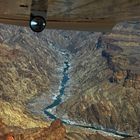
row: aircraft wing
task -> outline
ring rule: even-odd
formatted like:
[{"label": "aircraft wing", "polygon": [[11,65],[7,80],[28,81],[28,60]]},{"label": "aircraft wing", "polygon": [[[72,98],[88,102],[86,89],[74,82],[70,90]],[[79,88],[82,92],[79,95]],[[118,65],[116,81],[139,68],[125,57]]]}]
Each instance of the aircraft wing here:
[{"label": "aircraft wing", "polygon": [[13,24],[23,26],[28,26],[29,24],[30,14],[31,10],[42,11],[47,11],[46,20],[47,18],[47,28],[52,29],[68,29],[77,30],[98,31],[107,31],[111,29],[116,23],[127,20],[136,20],[140,19],[140,0],[0,0],[0,23]]}]

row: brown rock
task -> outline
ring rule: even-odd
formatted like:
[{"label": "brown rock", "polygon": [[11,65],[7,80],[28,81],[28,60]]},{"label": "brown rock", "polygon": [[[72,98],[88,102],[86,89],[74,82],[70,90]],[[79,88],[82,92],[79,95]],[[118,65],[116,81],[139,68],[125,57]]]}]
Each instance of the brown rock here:
[{"label": "brown rock", "polygon": [[[81,40],[81,44],[87,44],[81,47],[74,56],[74,58],[72,61],[72,68],[70,72],[71,79],[71,83],[67,90],[69,95],[71,94],[67,101],[62,103],[57,109],[57,114],[61,117],[66,116],[67,119],[73,120],[78,123],[84,122],[88,125],[102,126],[108,130],[112,129],[128,133],[131,135],[138,135],[140,126],[139,122],[140,110],[140,83],[139,79],[140,75],[140,30],[140,22],[127,22],[121,23],[114,27],[113,31],[102,36],[102,44],[100,48],[96,47],[99,40],[96,40],[97,44],[95,45],[92,41],[88,40],[83,34],[83,40]],[[75,44],[80,47],[80,42],[79,44]],[[90,38],[90,35],[87,37]]]},{"label": "brown rock", "polygon": [[8,135],[7,133],[6,140],[15,140],[12,133],[9,133]]},{"label": "brown rock", "polygon": [[[20,129],[15,128],[11,128],[10,128],[2,123],[0,123],[0,138],[1,138],[0,140],[40,140],[38,139],[45,140],[63,140],[66,134],[66,129],[64,125],[62,124],[60,120],[57,120],[53,122],[50,127],[46,128],[40,128],[28,129],[24,130],[19,128]],[[5,128],[7,128],[7,132],[5,132]],[[11,129],[12,129],[12,133],[11,130]]]}]

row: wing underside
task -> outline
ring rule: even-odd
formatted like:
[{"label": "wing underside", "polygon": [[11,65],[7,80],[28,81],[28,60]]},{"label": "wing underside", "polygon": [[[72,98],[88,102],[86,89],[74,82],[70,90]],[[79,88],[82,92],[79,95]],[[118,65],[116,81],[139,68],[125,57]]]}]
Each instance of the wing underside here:
[{"label": "wing underside", "polygon": [[136,20],[140,19],[140,0],[86,0],[35,0],[1,0],[0,3],[1,8],[0,9],[0,22],[2,23],[13,24],[24,26],[28,26],[28,24],[30,17],[31,11],[42,12],[48,13],[46,14],[47,22],[47,28],[65,29],[84,30],[89,30],[104,31],[109,30],[118,22],[126,20]]}]

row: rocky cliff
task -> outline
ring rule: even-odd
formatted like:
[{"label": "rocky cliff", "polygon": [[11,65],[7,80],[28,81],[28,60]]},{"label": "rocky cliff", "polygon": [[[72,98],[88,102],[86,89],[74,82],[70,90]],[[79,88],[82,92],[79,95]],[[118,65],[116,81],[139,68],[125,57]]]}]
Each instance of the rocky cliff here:
[{"label": "rocky cliff", "polygon": [[39,127],[32,129],[25,129],[27,130],[14,128],[11,127],[11,128],[5,125],[4,123],[0,122],[0,139],[5,140],[39,140],[37,139],[46,140],[63,140],[66,134],[66,129],[62,124],[60,120],[57,120],[51,124],[50,127],[39,128]]},{"label": "rocky cliff", "polygon": [[49,127],[39,128],[39,127],[32,129],[27,129],[25,130],[20,128],[14,127],[10,127],[6,125],[1,121],[0,122],[0,139],[3,140],[39,140],[37,139],[46,140],[138,140],[138,138],[127,138],[125,139],[117,137],[107,136],[106,134],[102,134],[97,132],[89,131],[91,130],[86,129],[86,132],[85,129],[79,128],[67,127],[67,131],[66,132],[66,127],[62,124],[60,120],[55,120]]},{"label": "rocky cliff", "polygon": [[[24,28],[13,26],[4,25],[0,25],[0,117],[6,124],[11,125],[19,126],[24,128],[28,127],[43,126],[47,124],[44,122],[38,122],[35,118],[33,119],[33,115],[28,113],[26,105],[32,100],[37,97],[43,97],[44,101],[44,104],[48,104],[51,100],[51,92],[58,88],[59,81],[61,73],[59,69],[61,66],[62,55],[58,53],[57,49],[55,49],[45,40],[44,40],[43,36],[36,34],[32,33],[28,28]],[[31,108],[29,105],[29,110]],[[41,114],[38,116],[41,117]]]},{"label": "rocky cliff", "polygon": [[66,88],[62,103],[52,111],[56,116],[63,120],[69,120],[80,125],[91,126],[108,131],[116,132],[120,131],[130,135],[138,136],[140,133],[140,123],[139,119],[140,113],[140,88],[139,84],[140,80],[140,66],[140,56],[139,52],[140,46],[140,22],[125,22],[117,25],[113,28],[112,32],[104,34],[105,33],[82,32],[51,30],[45,31],[40,34],[33,33],[27,28],[15,27],[17,26],[0,25],[0,117],[4,123],[3,125],[6,129],[6,138],[13,139],[39,139],[41,138],[45,140],[91,140],[95,139],[108,140],[118,140],[122,138],[111,136],[88,129],[75,126],[63,125],[59,120],[54,122],[48,129],[49,123],[43,120],[49,120],[47,116],[45,116],[43,109],[52,103],[54,97],[59,91],[60,80],[62,79],[63,66],[64,58],[63,54],[66,50],[71,56],[69,60],[70,66],[69,76],[70,78]]},{"label": "rocky cliff", "polygon": [[107,130],[120,131],[124,132],[131,135],[139,135],[140,131],[140,124],[139,120],[140,112],[140,91],[139,87],[140,57],[140,22],[125,22],[119,24],[114,27],[112,32],[100,36],[97,40],[92,39],[92,42],[89,37],[89,39],[82,40],[84,47],[77,51],[72,60],[72,68],[70,73],[71,79],[69,87],[67,90],[68,94],[71,94],[67,101],[62,104],[57,108],[57,112],[58,116],[67,119],[77,122],[79,124],[90,125],[103,128]]}]

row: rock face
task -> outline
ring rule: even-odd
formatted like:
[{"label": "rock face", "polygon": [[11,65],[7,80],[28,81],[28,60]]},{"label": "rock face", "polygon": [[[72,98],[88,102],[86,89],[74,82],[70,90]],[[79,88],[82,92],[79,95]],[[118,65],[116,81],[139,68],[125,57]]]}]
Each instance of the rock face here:
[{"label": "rock face", "polygon": [[60,75],[59,77],[60,71],[57,70],[61,65],[61,61],[62,57],[57,51],[57,49],[55,49],[45,40],[43,35],[41,36],[35,35],[27,28],[15,27],[17,26],[0,25],[0,118],[2,118],[5,123],[9,125],[13,125],[25,128],[29,128],[37,126],[46,126],[46,122],[40,122],[32,118],[30,114],[27,112],[27,108],[26,106],[30,101],[36,97],[44,96],[44,103],[49,102],[50,90],[53,90],[56,85],[58,87]]},{"label": "rock face", "polygon": [[134,135],[138,135],[140,132],[140,124],[139,120],[140,112],[140,91],[139,87],[140,62],[140,24],[139,22],[124,22],[126,23],[121,23],[115,26],[112,32],[101,36],[96,44],[91,41],[86,39],[82,41],[88,43],[79,49],[72,60],[72,66],[73,68],[70,73],[71,79],[70,87],[66,90],[71,92],[71,97],[57,108],[57,113],[60,117],[73,120],[78,123],[82,122],[87,125],[101,126],[107,129],[120,131],[128,133]]},{"label": "rock face", "polygon": [[[24,129],[20,129],[16,130],[18,129],[9,128],[9,127],[5,125],[1,122],[0,127],[1,136],[0,138],[3,140],[28,140],[26,139],[31,140],[39,140],[37,139],[46,140],[63,140],[66,134],[66,129],[62,124],[60,120],[57,120],[53,122],[50,126],[51,127],[45,128],[38,128],[23,130]],[[13,132],[10,132],[11,131]]]},{"label": "rock face", "polygon": [[19,136],[21,140],[28,140],[26,139],[31,140],[36,140],[40,139],[45,140],[63,140],[66,134],[66,129],[59,120],[55,120],[57,121],[53,122],[49,128],[39,129],[37,129],[37,130],[33,132],[34,131],[30,131],[30,134],[29,132],[25,132],[25,133],[21,135],[21,133],[18,137],[18,135],[15,135],[15,140],[19,138]]},{"label": "rock face", "polygon": [[[35,36],[30,32],[26,29],[23,28],[23,29],[15,27],[9,27],[6,31],[6,27],[1,26],[1,38],[2,38],[1,42],[0,51],[1,57],[0,61],[1,67],[0,71],[1,75],[1,89],[2,95],[1,95],[6,101],[13,100],[19,102],[24,104],[25,100],[29,99],[36,94],[42,93],[48,90],[53,82],[58,82],[56,76],[55,78],[56,73],[53,69],[57,68],[57,66],[59,63],[59,57],[61,58],[53,49],[49,48],[47,42],[40,38],[40,39],[36,36]],[[9,99],[6,99],[5,94],[8,94]],[[8,31],[8,35],[6,35],[7,33]],[[16,99],[14,98],[16,95]],[[8,90],[13,89],[10,91]],[[24,96],[24,98],[21,97]]]},{"label": "rock face", "polygon": [[70,128],[66,133],[66,127],[62,124],[60,120],[56,120],[47,128],[40,128],[28,129],[24,130],[20,128],[16,128],[10,127],[6,125],[1,121],[0,122],[0,140],[36,140],[40,139],[43,140],[137,140],[140,138],[127,138],[125,139],[121,138],[117,138],[96,132],[91,131],[87,130],[85,131],[84,129],[78,128]]},{"label": "rock face", "polygon": [[132,87],[139,90],[140,89],[139,84],[140,86],[140,52],[139,54],[140,49],[139,44],[140,46],[140,40],[139,42],[140,36],[139,30],[140,28],[140,23],[138,22],[130,22],[127,24],[128,23],[123,23],[115,26],[111,34],[104,36],[105,46],[106,49],[105,50],[103,53],[107,59],[111,70],[113,71],[113,75],[111,78],[112,82],[118,82],[124,84],[125,87]]},{"label": "rock face", "polygon": [[69,128],[70,126],[64,127],[60,120],[55,120],[48,129],[48,123],[42,120],[43,109],[52,102],[53,94],[59,92],[60,79],[62,78],[62,68],[64,60],[62,53],[67,50],[72,57],[70,57],[70,71],[69,73],[70,79],[66,89],[63,103],[58,106],[54,112],[61,119],[67,119],[82,125],[90,126],[91,125],[111,131],[121,131],[137,137],[140,133],[140,80],[140,22],[127,22],[116,25],[111,33],[104,34],[102,33],[63,31],[45,31],[39,35],[31,32],[26,28],[11,26],[0,25],[0,117],[5,124],[1,123],[1,128],[6,132],[4,136],[8,139],[26,140],[36,140],[40,139],[45,140],[91,140],[95,139],[106,140],[116,140],[120,139],[98,133],[85,129],[81,131],[81,128]]}]

